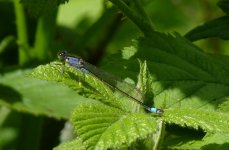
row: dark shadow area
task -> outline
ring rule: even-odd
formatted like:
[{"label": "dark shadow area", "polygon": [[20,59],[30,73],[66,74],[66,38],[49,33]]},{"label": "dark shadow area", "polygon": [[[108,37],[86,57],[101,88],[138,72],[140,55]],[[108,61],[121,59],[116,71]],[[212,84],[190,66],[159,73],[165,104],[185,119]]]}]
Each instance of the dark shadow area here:
[{"label": "dark shadow area", "polygon": [[188,142],[193,141],[197,141],[202,140],[206,133],[202,130],[201,129],[197,130],[190,128],[186,128],[173,124],[169,125],[166,125],[166,133],[164,141],[165,141],[166,145],[163,145],[163,147],[172,147],[178,145],[186,144]]},{"label": "dark shadow area", "polygon": [[0,99],[7,103],[8,103],[12,104],[16,102],[22,101],[22,97],[20,93],[14,89],[8,86],[1,84],[0,85]]},{"label": "dark shadow area", "polygon": [[64,126],[65,121],[63,120],[58,120],[50,118],[44,118],[43,121],[42,131],[41,133],[40,150],[50,150],[59,145],[60,143],[60,133]]},{"label": "dark shadow area", "polygon": [[186,128],[173,124],[168,124],[170,125],[166,125],[166,131],[174,135],[176,134],[176,136],[182,136],[191,135],[191,137],[201,140],[206,134],[202,129],[198,129],[198,130],[191,128]]}]

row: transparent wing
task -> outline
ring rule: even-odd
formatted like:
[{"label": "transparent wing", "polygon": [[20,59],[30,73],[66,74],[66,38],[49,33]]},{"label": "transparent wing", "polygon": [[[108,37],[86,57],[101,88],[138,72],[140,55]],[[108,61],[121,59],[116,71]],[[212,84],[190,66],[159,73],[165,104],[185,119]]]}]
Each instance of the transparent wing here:
[{"label": "transparent wing", "polygon": [[140,91],[135,86],[135,85],[128,83],[124,81],[120,78],[102,70],[86,62],[83,62],[83,65],[86,70],[87,70],[96,77],[100,79],[102,81],[108,84],[117,90],[121,92],[130,98],[143,105],[144,105],[142,101],[142,95]]}]

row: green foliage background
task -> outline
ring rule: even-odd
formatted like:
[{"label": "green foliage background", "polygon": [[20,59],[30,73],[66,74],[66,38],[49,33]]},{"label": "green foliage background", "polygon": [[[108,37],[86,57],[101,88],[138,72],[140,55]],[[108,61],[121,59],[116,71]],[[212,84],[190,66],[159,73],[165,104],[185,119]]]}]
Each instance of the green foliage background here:
[{"label": "green foliage background", "polygon": [[[210,1],[182,1],[168,0],[164,1],[134,0],[96,0],[92,1],[78,0],[52,0],[48,1],[42,0],[14,0],[12,1],[0,1],[0,14],[1,18],[0,33],[0,149],[53,149],[58,150],[67,149],[227,149],[229,145],[229,104],[228,100],[229,92],[229,67],[228,48],[229,26],[228,22],[229,0]],[[142,101],[149,106],[163,109],[164,113],[160,115],[146,112],[143,108],[126,97],[116,92],[97,78],[89,74],[84,73],[67,65],[63,66],[56,58],[56,53],[61,50],[67,50],[72,53],[79,55],[89,62],[135,85],[142,93]]]}]

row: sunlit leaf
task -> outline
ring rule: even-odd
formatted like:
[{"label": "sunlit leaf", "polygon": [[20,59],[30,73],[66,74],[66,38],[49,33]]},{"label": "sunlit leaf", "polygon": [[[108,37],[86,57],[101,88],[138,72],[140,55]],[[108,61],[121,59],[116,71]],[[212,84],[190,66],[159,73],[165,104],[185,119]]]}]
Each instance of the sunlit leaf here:
[{"label": "sunlit leaf", "polygon": [[76,128],[76,133],[83,139],[84,143],[88,145],[88,149],[103,149],[119,147],[124,144],[124,145],[128,146],[138,138],[143,139],[155,132],[158,130],[157,121],[155,118],[145,114],[137,113],[133,113],[129,114],[117,109],[103,105],[82,105],[81,107],[77,107],[73,114],[72,119],[73,124]]},{"label": "sunlit leaf", "polygon": [[207,132],[213,132],[229,133],[229,119],[228,114],[227,114],[216,112],[203,111],[188,109],[169,109],[171,110],[166,110],[163,115],[164,121],[168,123],[172,123],[177,124],[183,127],[186,127],[195,128],[196,130],[200,128]]}]

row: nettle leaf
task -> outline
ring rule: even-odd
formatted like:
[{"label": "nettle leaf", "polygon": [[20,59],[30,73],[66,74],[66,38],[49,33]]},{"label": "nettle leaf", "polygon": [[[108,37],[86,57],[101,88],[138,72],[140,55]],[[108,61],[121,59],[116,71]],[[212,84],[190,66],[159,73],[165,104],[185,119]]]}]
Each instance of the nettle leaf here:
[{"label": "nettle leaf", "polygon": [[227,40],[229,39],[229,16],[226,16],[222,17],[209,21],[202,25],[195,28],[186,34],[185,37],[192,41],[194,41],[206,38],[213,37],[217,37],[222,39]]},{"label": "nettle leaf", "polygon": [[28,74],[30,74],[32,70],[19,70],[14,72],[4,74],[0,78],[0,105],[5,106],[18,111],[23,112],[30,113],[36,115],[44,115],[49,117],[53,117],[58,119],[63,118],[68,119],[73,109],[78,105],[84,103],[97,103],[99,102],[94,100],[85,98],[79,95],[71,89],[62,84],[56,84],[58,83],[44,81],[29,77]]},{"label": "nettle leaf", "polygon": [[179,125],[183,127],[187,127],[194,128],[198,130],[200,128],[204,130],[206,132],[214,132],[229,133],[229,119],[228,114],[216,112],[209,111],[211,112],[206,111],[202,111],[190,109],[168,109],[170,110],[166,110],[163,115],[163,120],[168,123],[178,124]]},{"label": "nettle leaf", "polygon": [[72,116],[72,122],[75,127],[76,133],[83,139],[83,143],[86,144],[88,149],[102,149],[115,148],[120,147],[124,145],[128,146],[138,138],[144,139],[157,131],[158,127],[157,124],[157,120],[149,115],[141,113],[127,113],[119,109],[118,109],[104,105],[81,105],[83,106],[77,107]]},{"label": "nettle leaf", "polygon": [[143,96],[144,103],[148,106],[152,106],[153,101],[152,100],[154,96],[154,94],[152,88],[152,79],[149,71],[147,65],[146,61],[145,60],[143,64],[139,59],[140,69],[140,71],[138,77],[138,81],[137,85],[138,89],[140,89],[141,92],[144,97]]},{"label": "nettle leaf", "polygon": [[124,102],[122,97],[116,95],[116,93],[105,84],[101,81],[95,77],[91,75],[83,73],[82,71],[72,67],[61,65],[60,62],[53,62],[51,63],[46,65],[42,65],[33,70],[32,75],[31,73],[32,76],[40,79],[54,81],[61,82],[66,85],[68,86],[80,94],[85,96],[86,97],[96,99],[105,104],[107,104],[111,106],[125,110],[131,110],[131,105],[125,101]]},{"label": "nettle leaf", "polygon": [[[217,109],[218,105],[228,100],[229,90],[229,79],[227,66],[222,65],[222,60],[218,60],[203,52],[197,47],[185,39],[176,34],[174,36],[162,34],[155,32],[151,37],[145,38],[140,38],[138,43],[136,47],[138,51],[132,59],[136,59],[147,60],[147,64],[153,81],[151,84],[154,94],[154,103],[157,108],[187,108],[207,110],[211,111]],[[131,65],[130,67],[127,69],[131,69]]]}]

